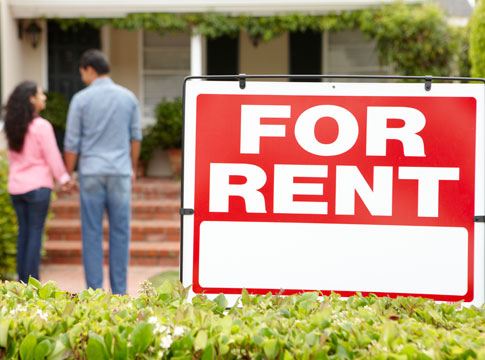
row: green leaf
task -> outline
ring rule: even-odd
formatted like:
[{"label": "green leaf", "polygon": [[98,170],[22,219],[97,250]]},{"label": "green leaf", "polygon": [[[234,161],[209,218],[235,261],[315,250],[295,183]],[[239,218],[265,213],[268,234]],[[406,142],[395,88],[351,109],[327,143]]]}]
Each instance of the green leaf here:
[{"label": "green leaf", "polygon": [[261,346],[264,342],[264,338],[258,335],[254,335],[252,338],[252,342],[257,345]]},{"label": "green leaf", "polygon": [[273,337],[274,334],[273,333],[268,327],[264,327],[260,329],[259,334],[262,336],[269,338]]},{"label": "green leaf", "polygon": [[229,316],[225,316],[225,317],[221,319],[219,325],[220,323],[221,329],[221,333],[228,335],[230,335],[233,322],[231,317]]},{"label": "green leaf", "polygon": [[265,354],[270,360],[275,359],[278,354],[279,350],[279,345],[277,340],[275,339],[270,339],[265,342],[263,349]]},{"label": "green leaf", "polygon": [[55,285],[53,282],[47,282],[46,284],[39,289],[39,296],[40,298],[45,300],[51,297],[51,296],[54,292],[56,286]]},{"label": "green leaf", "polygon": [[30,276],[28,281],[28,285],[31,285],[38,289],[42,288],[42,284],[36,279]]},{"label": "green leaf", "polygon": [[288,350],[285,350],[283,358],[283,360],[294,360],[294,358],[290,353]]},{"label": "green leaf", "polygon": [[173,291],[173,286],[170,280],[166,280],[158,287],[157,291],[161,294],[171,295]]},{"label": "green leaf", "polygon": [[136,326],[131,335],[131,341],[133,345],[133,350],[134,354],[143,353],[153,341],[153,325],[143,322]]},{"label": "green leaf", "polygon": [[75,325],[74,325],[70,331],[69,330],[68,336],[70,348],[75,348],[80,340],[80,335],[83,330],[81,324],[77,324]]},{"label": "green leaf", "polygon": [[6,348],[7,347],[8,335],[9,328],[12,321],[11,319],[4,319],[0,321],[0,347]]},{"label": "green leaf", "polygon": [[315,302],[317,299],[318,301],[318,293],[316,292],[305,292],[298,298],[297,303],[310,302]]},{"label": "green leaf", "polygon": [[338,358],[341,359],[350,359],[349,355],[346,348],[341,344],[338,344],[337,347],[337,353],[336,353]]},{"label": "green leaf", "polygon": [[36,336],[31,333],[27,335],[20,346],[20,356],[22,360],[33,360],[34,358],[34,352],[37,341]]},{"label": "green leaf", "polygon": [[115,332],[114,335],[115,338],[113,352],[113,358],[116,360],[127,360],[128,358],[128,349],[126,340],[122,339],[119,334]]},{"label": "green leaf", "polygon": [[208,335],[206,331],[202,330],[200,330],[197,335],[194,342],[194,346],[196,350],[201,350],[206,348],[208,339]]},{"label": "green leaf", "polygon": [[34,359],[37,360],[43,360],[51,350],[51,343],[47,340],[43,340],[35,346],[34,353]]},{"label": "green leaf", "polygon": [[241,301],[244,307],[245,306],[249,306],[250,304],[250,297],[248,291],[245,289],[243,289],[242,292]]},{"label": "green leaf", "polygon": [[68,303],[64,309],[63,314],[62,312],[62,317],[64,318],[71,315],[75,307],[75,303],[72,301]]},{"label": "green leaf", "polygon": [[64,354],[66,351],[67,350],[63,343],[59,340],[55,342],[55,345],[52,351],[48,356],[47,359],[50,360],[60,360],[64,359]]},{"label": "green leaf", "polygon": [[214,302],[217,304],[220,309],[225,310],[228,304],[228,302],[225,296],[221,292],[214,300]]},{"label": "green leaf", "polygon": [[229,352],[230,348],[227,344],[221,344],[223,345],[219,345],[219,352],[218,350],[219,355],[223,356],[227,354]]},{"label": "green leaf", "polygon": [[112,349],[113,349],[114,340],[112,335],[110,329],[108,329],[105,335],[105,344],[107,349],[108,355],[111,358],[113,355]]},{"label": "green leaf", "polygon": [[291,317],[290,312],[286,309],[279,309],[278,311],[282,316],[286,318],[290,318]]},{"label": "green leaf", "polygon": [[305,340],[306,344],[311,347],[312,346],[313,346],[317,343],[318,337],[314,332],[310,332],[312,333],[307,334]]},{"label": "green leaf", "polygon": [[88,360],[103,360],[108,359],[108,356],[104,341],[104,340],[100,335],[90,332],[89,337],[88,344],[86,348],[86,356]]},{"label": "green leaf", "polygon": [[202,355],[201,360],[213,360],[214,358],[214,350],[212,346],[210,345],[206,347]]}]

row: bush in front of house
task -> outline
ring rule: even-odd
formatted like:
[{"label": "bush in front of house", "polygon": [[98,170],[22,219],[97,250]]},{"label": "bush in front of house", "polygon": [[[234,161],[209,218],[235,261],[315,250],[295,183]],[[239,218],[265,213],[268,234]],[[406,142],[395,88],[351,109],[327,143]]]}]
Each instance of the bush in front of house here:
[{"label": "bush in front of house", "polygon": [[473,307],[459,309],[459,305],[440,304],[421,298],[386,298],[355,296],[343,300],[335,294],[319,298],[317,293],[312,292],[284,297],[270,294],[251,296],[245,290],[235,306],[227,310],[227,299],[222,294],[211,300],[202,294],[187,301],[187,290],[178,282],[166,281],[156,289],[146,282],[140,297],[114,296],[101,290],[84,290],[76,295],[59,290],[53,282],[42,284],[32,278],[27,286],[13,281],[0,285],[0,357],[28,359],[239,359],[352,359],[356,358],[389,359],[485,359],[485,309]]},{"label": "bush in front of house", "polygon": [[171,101],[164,99],[155,107],[155,114],[156,122],[144,129],[143,140],[142,139],[140,158],[143,161],[147,162],[151,159],[154,149],[159,148],[164,149],[181,148],[182,140],[182,124],[183,120],[182,109],[183,107],[181,98],[176,98]]},{"label": "bush in front of house", "polygon": [[7,190],[8,172],[8,163],[5,151],[0,151],[0,279],[11,279],[15,276],[16,270],[16,250],[17,224],[15,212],[10,200],[10,197]]}]

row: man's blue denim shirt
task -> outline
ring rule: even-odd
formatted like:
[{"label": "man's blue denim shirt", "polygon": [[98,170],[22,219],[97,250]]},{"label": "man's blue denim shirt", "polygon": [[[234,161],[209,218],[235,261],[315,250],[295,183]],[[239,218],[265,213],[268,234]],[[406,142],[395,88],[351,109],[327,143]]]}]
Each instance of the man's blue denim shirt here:
[{"label": "man's blue denim shirt", "polygon": [[130,142],[142,140],[138,101],[132,92],[116,84],[108,77],[95,79],[91,85],[75,94],[71,101],[69,109],[64,142],[64,151],[79,154],[79,173],[83,175],[131,175],[132,171]]}]

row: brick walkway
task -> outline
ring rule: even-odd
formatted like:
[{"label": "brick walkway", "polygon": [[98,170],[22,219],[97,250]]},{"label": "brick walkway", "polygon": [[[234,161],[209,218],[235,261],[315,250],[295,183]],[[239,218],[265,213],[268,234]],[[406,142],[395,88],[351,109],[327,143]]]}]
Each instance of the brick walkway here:
[{"label": "brick walkway", "polygon": [[[40,280],[44,283],[50,280],[55,281],[61,290],[76,293],[86,288],[84,274],[83,266],[75,264],[70,265],[62,264],[43,264],[40,269]],[[148,279],[153,276],[166,271],[178,270],[178,267],[138,266],[130,266],[128,270],[128,280],[127,293],[133,297],[138,296],[139,284],[143,281]],[[109,278],[108,267],[106,265],[104,271],[104,289],[109,290]]]}]

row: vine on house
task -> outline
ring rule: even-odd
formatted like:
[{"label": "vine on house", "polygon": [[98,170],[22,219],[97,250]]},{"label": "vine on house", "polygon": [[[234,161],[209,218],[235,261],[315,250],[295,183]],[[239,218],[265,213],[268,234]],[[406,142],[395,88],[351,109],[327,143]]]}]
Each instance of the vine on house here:
[{"label": "vine on house", "polygon": [[157,31],[161,33],[174,32],[187,32],[200,34],[209,38],[215,38],[223,36],[236,36],[241,31],[246,32],[255,42],[271,40],[286,32],[360,30],[366,36],[375,40],[381,61],[392,65],[395,72],[401,75],[468,76],[470,66],[467,57],[462,55],[468,52],[468,32],[449,26],[440,7],[434,2],[411,5],[398,1],[381,7],[316,16],[307,14],[296,14],[255,17],[245,15],[236,17],[210,13],[190,14],[148,13],[133,13],[123,18],[101,19],[57,19],[63,29],[83,24],[88,24],[98,27],[109,25],[116,29]]}]

